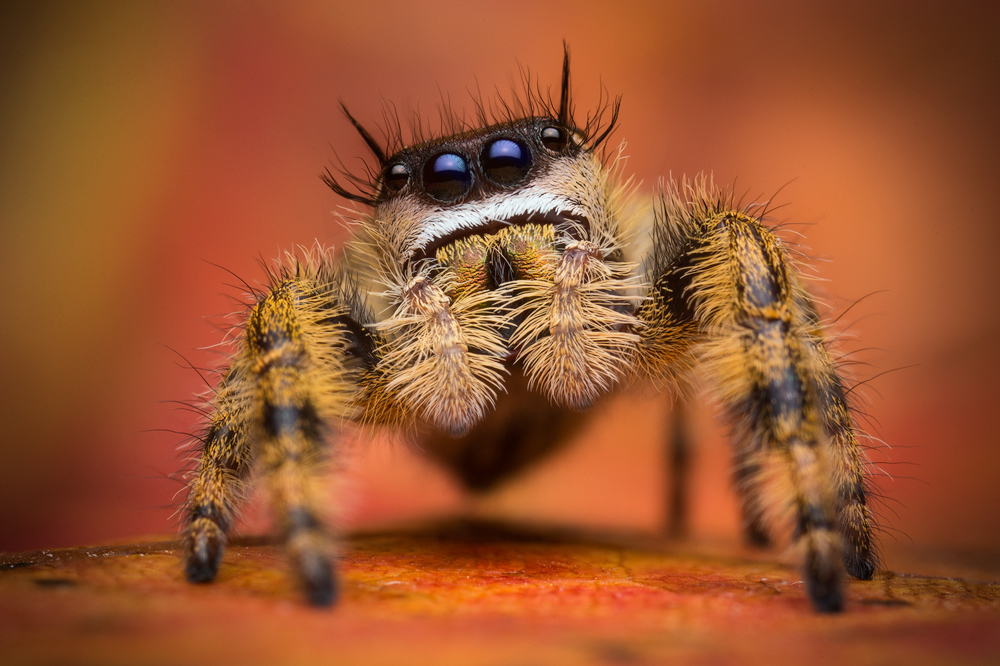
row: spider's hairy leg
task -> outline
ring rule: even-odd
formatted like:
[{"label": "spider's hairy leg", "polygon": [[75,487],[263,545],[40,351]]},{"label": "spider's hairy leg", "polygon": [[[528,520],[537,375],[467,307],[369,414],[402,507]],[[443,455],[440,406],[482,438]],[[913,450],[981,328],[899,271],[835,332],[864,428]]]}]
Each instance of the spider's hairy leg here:
[{"label": "spider's hairy leg", "polygon": [[256,405],[262,427],[260,453],[261,470],[269,489],[274,511],[286,540],[290,557],[312,603],[324,606],[332,602],[335,592],[330,559],[332,555],[330,540],[320,522],[321,493],[318,487],[322,463],[321,436],[322,424],[317,405],[316,386],[322,379],[314,376],[309,349],[303,337],[300,318],[297,313],[298,285],[284,282],[255,307],[248,322],[247,337],[258,394]]},{"label": "spider's hairy leg", "polygon": [[[826,420],[826,406],[830,400],[825,384],[838,381],[821,349],[813,308],[802,308],[809,301],[775,235],[753,218],[740,212],[718,211],[700,221],[701,246],[693,252],[689,287],[698,320],[709,339],[703,351],[711,366],[722,398],[737,423],[737,455],[744,473],[754,473],[757,461],[775,457],[785,476],[793,513],[795,534],[805,552],[805,575],[808,592],[818,610],[839,611],[843,605],[841,582],[841,542],[837,532],[837,498],[846,476],[830,440]],[[751,515],[760,499],[751,478],[743,490]]]},{"label": "spider's hairy leg", "polygon": [[850,575],[861,580],[870,580],[876,570],[879,558],[875,533],[877,526],[873,512],[868,503],[868,494],[865,457],[859,444],[843,384],[836,372],[834,362],[817,335],[806,342],[813,346],[816,357],[820,359],[818,380],[823,403],[826,428],[829,435],[838,474],[836,481],[836,499],[838,510],[838,524],[842,542],[844,564]]},{"label": "spider's hairy leg", "polygon": [[186,508],[187,526],[184,535],[185,573],[189,582],[208,582],[214,580],[221,560],[227,534],[244,493],[244,483],[250,469],[252,454],[248,437],[249,409],[239,390],[238,369],[235,365],[223,377],[214,402],[215,409],[207,428],[199,466],[190,484]]},{"label": "spider's hairy leg", "polygon": [[[343,275],[318,275],[323,267],[297,266],[295,272],[283,272],[269,293],[255,304],[246,323],[245,337],[218,399],[210,431],[220,435],[208,439],[198,477],[192,486],[187,535],[187,571],[190,580],[211,580],[217,569],[225,533],[231,522],[231,513],[208,510],[231,505],[232,484],[210,486],[216,495],[201,491],[203,475],[206,479],[236,477],[228,470],[226,452],[224,435],[230,431],[238,434],[241,445],[238,470],[245,470],[252,461],[265,481],[292,564],[311,604],[330,605],[336,596],[336,582],[332,567],[333,542],[322,521],[324,501],[322,489],[326,454],[322,441],[338,420],[352,415],[352,403],[358,383],[356,369],[351,366],[352,349],[358,346],[352,320],[343,304]],[[215,502],[204,503],[198,499],[204,494]]]},{"label": "spider's hairy leg", "polygon": [[763,540],[765,519],[773,520],[772,509],[791,515],[796,536],[805,553],[805,576],[810,596],[819,610],[836,611],[842,609],[842,556],[851,575],[868,579],[874,568],[871,517],[866,506],[864,464],[840,380],[824,344],[819,317],[793,265],[773,233],[749,214],[735,209],[728,195],[714,192],[706,181],[669,186],[655,219],[650,298],[639,311],[646,324],[637,365],[662,376],[689,362],[685,340],[702,341],[694,350],[707,366],[735,426],[734,441],[738,485],[750,539]]}]

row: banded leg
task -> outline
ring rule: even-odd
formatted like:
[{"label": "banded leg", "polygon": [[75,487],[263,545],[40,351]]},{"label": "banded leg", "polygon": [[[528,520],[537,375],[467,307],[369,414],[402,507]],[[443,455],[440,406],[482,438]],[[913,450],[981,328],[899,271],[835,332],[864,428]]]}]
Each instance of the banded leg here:
[{"label": "banded leg", "polygon": [[[694,322],[703,341],[699,348],[735,425],[737,476],[746,514],[759,517],[763,509],[790,510],[795,535],[805,552],[805,576],[810,596],[819,610],[836,611],[842,607],[842,557],[851,575],[868,578],[874,567],[872,521],[866,502],[863,461],[839,377],[823,343],[818,316],[791,263],[772,233],[749,215],[733,210],[729,196],[717,194],[705,180],[668,188],[654,226],[654,249],[650,262],[653,288],[639,315],[647,324],[640,347],[640,364],[656,366],[659,359],[677,352],[683,327]],[[761,526],[750,521],[751,533]]]},{"label": "banded leg", "polygon": [[222,381],[215,402],[215,410],[206,432],[199,467],[190,485],[186,514],[187,526],[184,536],[185,575],[190,582],[210,582],[216,577],[227,535],[244,494],[243,486],[252,464],[252,453],[247,431],[248,427],[249,409],[234,385],[236,375],[232,369]]},{"label": "banded leg", "polygon": [[309,311],[308,285],[289,281],[279,285],[254,308],[247,325],[247,346],[250,366],[256,386],[254,408],[261,427],[260,469],[270,494],[274,514],[284,538],[289,557],[310,602],[315,605],[330,605],[336,596],[336,586],[332,568],[332,541],[321,520],[323,502],[322,483],[325,453],[323,449],[324,411],[328,415],[338,387],[329,384],[344,381],[344,372],[332,354],[322,355],[323,346],[343,347],[344,339],[336,330],[326,331],[326,340],[318,340],[306,322],[315,321],[316,313]]},{"label": "banded leg", "polygon": [[868,501],[867,478],[865,472],[866,461],[859,444],[842,383],[834,370],[835,366],[826,349],[816,341],[816,352],[823,360],[823,372],[820,377],[820,389],[823,400],[826,429],[829,434],[839,474],[836,484],[837,491],[836,502],[838,513],[838,525],[842,540],[844,564],[849,574],[857,579],[869,580],[873,577],[879,559],[875,537],[876,522]]},{"label": "banded leg", "polygon": [[243,477],[253,465],[259,470],[270,492],[275,516],[283,534],[293,567],[311,604],[330,605],[337,594],[332,565],[332,541],[321,520],[323,502],[322,481],[325,456],[323,440],[329,425],[336,419],[350,416],[358,382],[349,358],[365,356],[372,340],[362,340],[365,330],[346,313],[343,275],[319,274],[321,267],[296,266],[295,273],[283,272],[271,292],[257,303],[248,319],[244,342],[220,389],[200,467],[191,487],[186,532],[186,570],[189,581],[212,581],[217,570]]},{"label": "banded leg", "polygon": [[[714,370],[724,400],[743,433],[738,439],[744,440],[752,453],[760,451],[762,459],[777,458],[785,474],[794,516],[794,533],[805,552],[805,575],[808,592],[818,610],[838,611],[842,608],[840,539],[837,533],[836,495],[842,492],[843,474],[826,429],[823,383],[833,375],[826,355],[817,353],[822,343],[814,337],[815,324],[810,311],[803,311],[801,304],[808,301],[775,237],[752,218],[739,213],[724,212],[705,220],[702,226],[703,244],[693,259],[691,270],[692,293],[697,294],[696,313],[709,338],[705,352]],[[746,492],[756,492],[752,483]]]}]

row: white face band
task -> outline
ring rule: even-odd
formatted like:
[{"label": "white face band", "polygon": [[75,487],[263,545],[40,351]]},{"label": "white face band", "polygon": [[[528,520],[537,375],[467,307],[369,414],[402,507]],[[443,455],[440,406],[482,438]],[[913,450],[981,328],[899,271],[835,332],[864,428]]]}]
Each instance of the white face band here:
[{"label": "white face band", "polygon": [[515,218],[523,218],[535,215],[552,220],[552,216],[566,216],[583,217],[586,211],[574,205],[565,197],[545,191],[537,185],[530,185],[517,193],[497,194],[485,200],[450,206],[428,216],[421,229],[415,236],[410,252],[411,256],[419,253],[436,240],[464,230],[472,231],[499,222],[507,222]]}]

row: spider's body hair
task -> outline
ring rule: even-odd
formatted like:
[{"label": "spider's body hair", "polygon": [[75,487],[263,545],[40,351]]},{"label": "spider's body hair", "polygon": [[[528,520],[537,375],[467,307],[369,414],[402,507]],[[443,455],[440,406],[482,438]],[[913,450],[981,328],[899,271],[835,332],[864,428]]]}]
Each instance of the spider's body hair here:
[{"label": "spider's body hair", "polygon": [[[196,582],[213,578],[243,485],[255,460],[267,483],[296,568],[312,603],[329,603],[337,590],[330,566],[331,540],[322,526],[319,481],[326,440],[339,441],[345,421],[397,427],[414,424],[419,445],[472,490],[486,490],[557,448],[584,419],[576,415],[620,384],[649,382],[676,388],[695,366],[702,366],[734,425],[736,472],[749,534],[763,542],[770,528],[788,521],[804,553],[806,583],[816,608],[833,612],[842,608],[842,567],[857,578],[870,578],[876,564],[873,517],[868,506],[864,454],[820,319],[788,251],[750,206],[741,207],[706,178],[667,184],[652,206],[632,203],[632,181],[619,178],[620,155],[609,168],[597,151],[616,121],[617,103],[601,133],[573,126],[567,57],[559,105],[529,93],[527,107],[504,105],[502,121],[471,127],[451,117],[453,134],[386,151],[351,117],[381,167],[366,195],[352,196],[329,177],[335,191],[371,205],[342,257],[317,249],[271,274],[271,287],[253,303],[231,367],[222,377],[188,497],[186,537],[187,577]],[[439,171],[437,159],[447,154],[452,165]]]}]

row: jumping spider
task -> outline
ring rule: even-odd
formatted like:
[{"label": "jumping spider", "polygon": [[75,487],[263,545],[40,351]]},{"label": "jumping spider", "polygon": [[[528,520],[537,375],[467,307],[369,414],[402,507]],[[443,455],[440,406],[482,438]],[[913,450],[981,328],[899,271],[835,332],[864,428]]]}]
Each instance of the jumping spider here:
[{"label": "jumping spider", "polygon": [[573,121],[567,52],[558,106],[528,82],[526,99],[487,112],[481,102],[475,127],[453,119],[451,135],[403,146],[400,132],[388,132],[391,154],[343,109],[379,163],[376,173],[349,191],[328,172],[324,179],[339,194],[370,207],[342,257],[317,247],[272,273],[268,292],[257,293],[239,337],[237,352],[214,392],[184,512],[185,572],[192,583],[213,580],[251,468],[259,471],[267,485],[294,569],[312,605],[330,605],[337,595],[330,534],[321,522],[321,489],[327,442],[335,446],[348,422],[398,427],[416,421],[419,446],[472,490],[485,490],[561,445],[592,402],[621,384],[643,382],[672,386],[695,365],[704,365],[733,423],[737,482],[751,536],[765,540],[768,509],[786,510],[802,550],[808,593],[817,610],[838,611],[843,607],[842,572],[870,580],[876,567],[875,527],[866,492],[866,463],[842,381],[825,342],[821,319],[787,250],[767,225],[705,178],[666,184],[651,208],[638,206],[599,152],[617,119],[617,99],[578,127]]}]

